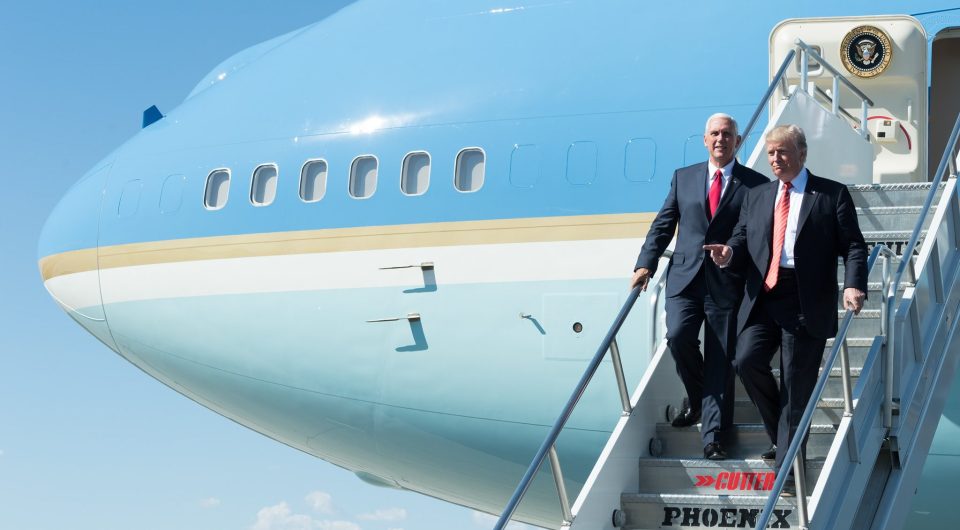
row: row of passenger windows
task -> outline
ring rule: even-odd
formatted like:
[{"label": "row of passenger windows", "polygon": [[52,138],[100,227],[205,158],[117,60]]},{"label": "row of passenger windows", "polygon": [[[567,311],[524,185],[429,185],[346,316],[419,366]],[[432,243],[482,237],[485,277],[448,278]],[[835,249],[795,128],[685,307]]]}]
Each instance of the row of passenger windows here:
[{"label": "row of passenger windows", "polygon": [[[485,152],[479,148],[464,148],[457,154],[454,175],[454,187],[461,192],[473,192],[482,188],[485,171]],[[429,153],[422,151],[410,152],[404,157],[401,167],[400,189],[405,195],[421,195],[427,191],[430,179],[431,161]],[[363,199],[371,197],[376,192],[379,166],[378,158],[371,155],[357,156],[352,162],[349,171],[348,193],[352,198]],[[328,165],[325,159],[312,159],[303,164],[300,174],[299,197],[304,202],[317,202],[324,197],[327,185]],[[277,164],[262,164],[255,169],[252,176],[249,199],[254,206],[266,206],[275,201],[279,172]],[[227,167],[211,171],[207,178],[203,203],[207,209],[216,210],[223,208],[227,202],[232,172]]]}]

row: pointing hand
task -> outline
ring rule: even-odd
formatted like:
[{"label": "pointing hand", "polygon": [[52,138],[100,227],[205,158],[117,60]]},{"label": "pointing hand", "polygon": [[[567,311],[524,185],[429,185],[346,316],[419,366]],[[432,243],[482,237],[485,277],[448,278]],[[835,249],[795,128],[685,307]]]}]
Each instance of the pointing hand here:
[{"label": "pointing hand", "polygon": [[710,256],[717,265],[721,267],[727,266],[732,256],[732,249],[728,246],[720,244],[708,244],[703,246],[703,249],[710,252]]}]

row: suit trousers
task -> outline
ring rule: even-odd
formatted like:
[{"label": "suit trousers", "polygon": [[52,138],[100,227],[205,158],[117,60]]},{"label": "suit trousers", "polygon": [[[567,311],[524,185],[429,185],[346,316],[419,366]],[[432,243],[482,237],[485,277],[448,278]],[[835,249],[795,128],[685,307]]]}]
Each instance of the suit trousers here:
[{"label": "suit trousers", "polygon": [[[665,304],[668,347],[676,364],[678,374],[685,388],[692,409],[701,408],[701,434],[704,445],[721,441],[720,436],[733,424],[734,386],[734,372],[732,366],[736,333],[736,307],[719,306],[707,290],[702,269],[697,278],[678,295],[666,298]],[[699,335],[701,327],[704,323],[704,348],[701,356]]]},{"label": "suit trousers", "polygon": [[[783,464],[782,459],[795,435],[797,427],[815,386],[827,339],[811,336],[807,331],[801,310],[796,277],[793,270],[780,268],[777,286],[770,291],[760,294],[747,322],[738,339],[735,367],[749,396],[758,409],[770,440],[777,445],[777,470]],[[772,374],[771,361],[779,349],[781,370],[779,386]],[[806,438],[800,454],[805,456]]]}]

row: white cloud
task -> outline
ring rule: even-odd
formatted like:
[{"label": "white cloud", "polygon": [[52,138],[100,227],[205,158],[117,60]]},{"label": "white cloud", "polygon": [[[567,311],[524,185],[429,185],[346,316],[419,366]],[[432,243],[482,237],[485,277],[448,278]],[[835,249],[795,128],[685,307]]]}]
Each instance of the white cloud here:
[{"label": "white cloud", "polygon": [[322,530],[362,530],[360,526],[352,522],[346,521],[315,521],[315,528]]},{"label": "white cloud", "polygon": [[406,510],[402,508],[391,508],[387,509],[379,509],[372,513],[362,514],[357,516],[357,519],[375,521],[398,521],[405,520],[407,516]]},{"label": "white cloud", "polygon": [[314,491],[307,495],[305,499],[310,506],[317,512],[325,514],[331,514],[335,512],[332,501],[331,495],[325,492],[319,491]]},{"label": "white cloud", "polygon": [[253,525],[252,530],[310,530],[312,525],[312,517],[305,515],[293,514],[288,504],[284,501],[276,505],[262,508],[258,511],[256,523]]},{"label": "white cloud", "polygon": [[200,506],[204,508],[213,508],[219,506],[221,503],[220,499],[213,497],[209,497],[200,500]]},{"label": "white cloud", "polygon": [[257,519],[250,530],[362,530],[360,526],[350,521],[317,520],[309,515],[293,513],[288,503],[284,501],[278,504],[260,509],[257,514]]},{"label": "white cloud", "polygon": [[[477,511],[473,511],[472,516],[472,520],[475,525],[482,528],[492,528],[495,523],[499,520],[499,516],[495,516]],[[515,522],[511,522],[506,527],[507,530],[538,530],[537,527],[531,526],[523,523]]]}]

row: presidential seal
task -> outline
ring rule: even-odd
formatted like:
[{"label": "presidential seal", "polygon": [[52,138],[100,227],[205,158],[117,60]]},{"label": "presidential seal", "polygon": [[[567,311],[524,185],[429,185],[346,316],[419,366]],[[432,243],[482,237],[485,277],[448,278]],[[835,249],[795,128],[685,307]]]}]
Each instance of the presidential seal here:
[{"label": "presidential seal", "polygon": [[885,32],[873,26],[866,25],[857,27],[848,32],[842,41],[840,52],[843,64],[848,71],[857,76],[865,78],[873,77],[882,73],[890,63],[893,51],[890,39]]}]

